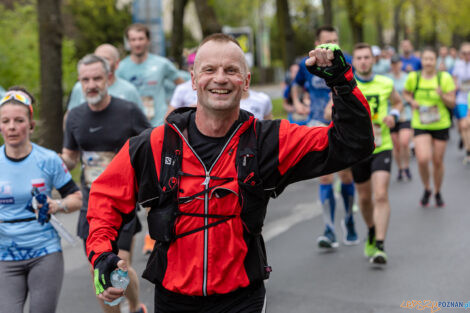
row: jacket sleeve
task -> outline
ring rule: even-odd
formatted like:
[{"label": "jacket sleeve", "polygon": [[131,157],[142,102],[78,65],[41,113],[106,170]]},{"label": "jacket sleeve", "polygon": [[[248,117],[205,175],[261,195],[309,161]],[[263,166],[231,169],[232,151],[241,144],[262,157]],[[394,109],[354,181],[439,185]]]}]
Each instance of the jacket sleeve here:
[{"label": "jacket sleeve", "polygon": [[117,255],[117,247],[115,243],[117,239],[118,232],[122,225],[135,214],[136,196],[136,181],[133,167],[130,160],[129,147],[129,139],[117,155],[113,159],[102,174],[93,182],[90,193],[87,216],[89,224],[89,235],[86,244],[86,250],[90,263],[94,264],[95,261],[102,253],[114,251]]},{"label": "jacket sleeve", "polygon": [[370,114],[370,109],[366,99],[356,85],[351,69],[349,69],[332,89],[334,106],[332,117],[333,121],[326,127],[309,127],[292,124],[285,120],[262,123],[260,132],[259,141],[261,154],[260,165],[260,172],[264,182],[265,189],[270,189],[274,191],[273,196],[277,196],[288,184],[298,181],[332,173],[348,167],[370,155],[374,149],[374,140]]}]

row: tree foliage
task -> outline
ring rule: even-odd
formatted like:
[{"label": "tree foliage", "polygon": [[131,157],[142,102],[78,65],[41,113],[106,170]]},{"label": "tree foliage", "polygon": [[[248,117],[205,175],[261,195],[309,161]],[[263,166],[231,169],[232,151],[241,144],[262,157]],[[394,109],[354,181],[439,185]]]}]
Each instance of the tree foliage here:
[{"label": "tree foliage", "polygon": [[77,31],[75,36],[76,48],[76,53],[79,58],[88,53],[93,52],[96,47],[103,43],[109,43],[116,46],[122,50],[123,42],[124,29],[132,23],[131,9],[130,5],[125,6],[121,9],[116,8],[116,0],[66,0],[65,5],[65,10],[73,19]]}]

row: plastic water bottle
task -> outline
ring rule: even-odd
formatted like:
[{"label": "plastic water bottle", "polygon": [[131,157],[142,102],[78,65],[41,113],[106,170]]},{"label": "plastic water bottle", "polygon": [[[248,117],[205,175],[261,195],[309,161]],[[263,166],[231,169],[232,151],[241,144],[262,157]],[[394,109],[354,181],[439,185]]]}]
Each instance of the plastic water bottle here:
[{"label": "plastic water bottle", "polygon": [[[113,287],[118,288],[125,290],[126,290],[127,287],[129,283],[130,279],[128,276],[128,272],[120,269],[117,269],[112,272],[111,273],[110,277],[111,283]],[[122,301],[124,297],[122,296],[118,298],[111,302],[104,301],[107,305],[112,306],[114,306],[118,304]]]}]

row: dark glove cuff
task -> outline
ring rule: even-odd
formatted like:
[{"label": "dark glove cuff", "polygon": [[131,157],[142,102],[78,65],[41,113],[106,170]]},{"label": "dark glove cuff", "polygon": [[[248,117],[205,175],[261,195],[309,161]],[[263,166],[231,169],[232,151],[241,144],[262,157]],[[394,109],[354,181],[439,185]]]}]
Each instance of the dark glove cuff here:
[{"label": "dark glove cuff", "polygon": [[354,75],[353,75],[351,66],[347,65],[349,66],[344,70],[344,72],[339,75],[331,80],[327,80],[325,81],[328,87],[330,87],[335,94],[344,94],[351,93],[353,89],[357,86],[356,80],[354,79]]},{"label": "dark glove cuff", "polygon": [[103,262],[107,264],[107,266],[109,266],[113,268],[113,269],[117,267],[117,263],[121,260],[117,255],[112,252],[104,252],[96,259],[93,265],[94,269],[95,267],[96,269],[100,262]]}]

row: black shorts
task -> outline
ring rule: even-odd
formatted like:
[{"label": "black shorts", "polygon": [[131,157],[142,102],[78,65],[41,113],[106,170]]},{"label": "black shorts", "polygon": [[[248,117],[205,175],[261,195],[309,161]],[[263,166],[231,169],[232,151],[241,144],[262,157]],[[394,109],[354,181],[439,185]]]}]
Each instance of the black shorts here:
[{"label": "black shorts", "polygon": [[[132,239],[134,235],[142,230],[142,226],[138,217],[136,213],[134,218],[130,222],[125,224],[122,228],[118,236],[117,245],[120,250],[130,251],[131,249]],[[88,222],[86,218],[87,211],[80,211],[79,221],[78,226],[78,236],[83,239],[84,243],[86,242],[88,236],[89,230],[89,226]]]},{"label": "black shorts", "polygon": [[424,134],[430,134],[432,138],[437,140],[448,141],[449,139],[449,130],[448,128],[440,130],[432,130],[416,129],[415,127],[414,132],[414,137]]},{"label": "black shorts", "polygon": [[392,150],[386,150],[370,156],[366,159],[352,166],[353,179],[355,183],[362,183],[367,181],[370,179],[373,172],[381,170],[390,172],[392,163]]},{"label": "black shorts", "polygon": [[399,122],[393,127],[395,128],[390,129],[390,132],[393,133],[399,132],[399,130],[404,129],[411,129],[411,123],[410,121],[406,121],[404,122]]},{"label": "black shorts", "polygon": [[189,296],[171,292],[162,287],[159,283],[155,283],[155,313],[191,313],[195,312],[214,313],[222,312],[231,313],[263,313],[265,308],[266,294],[264,283],[260,282],[252,285],[245,288],[241,288],[231,293],[219,295],[201,296]]}]

